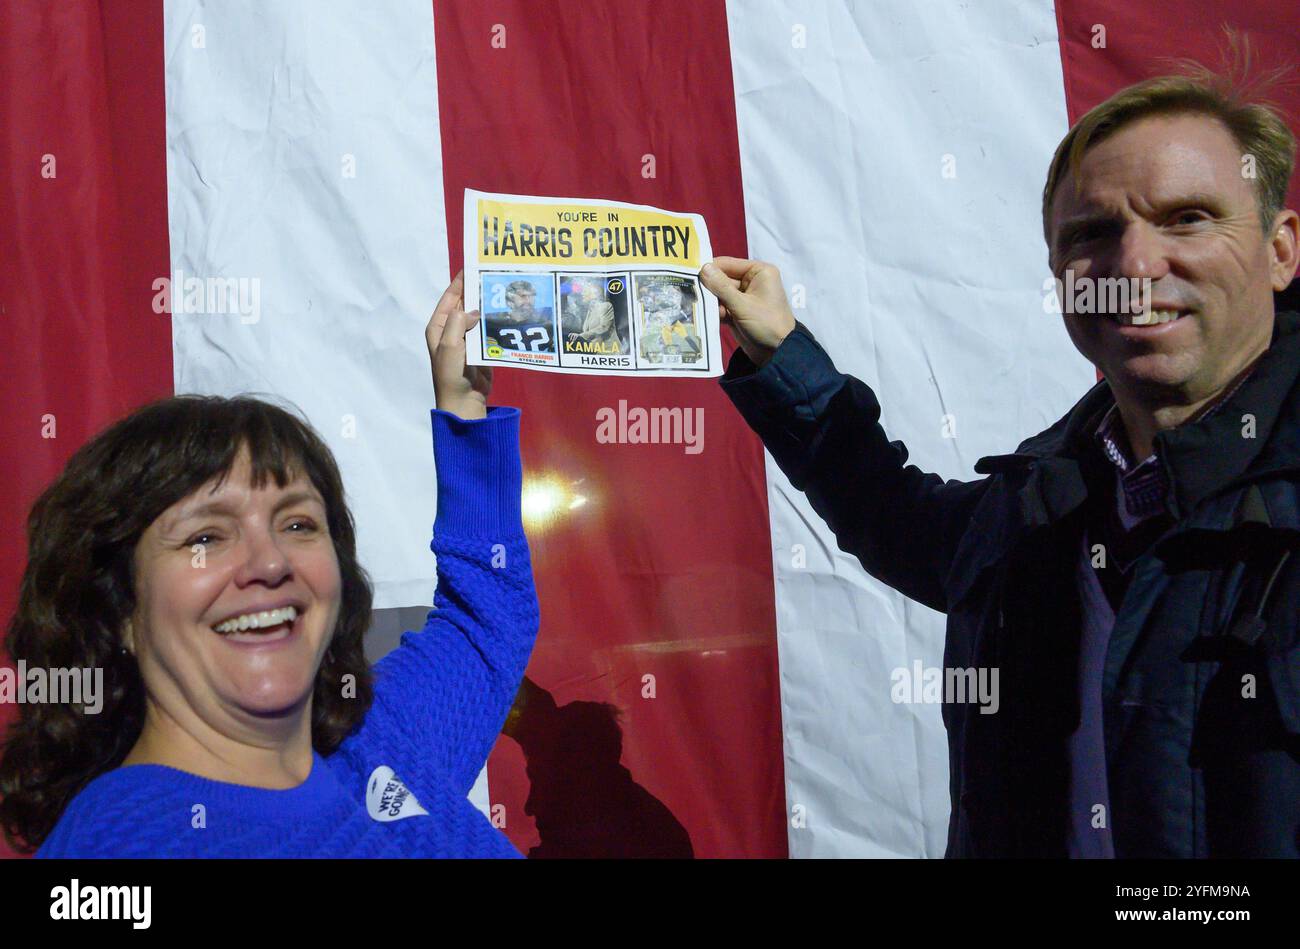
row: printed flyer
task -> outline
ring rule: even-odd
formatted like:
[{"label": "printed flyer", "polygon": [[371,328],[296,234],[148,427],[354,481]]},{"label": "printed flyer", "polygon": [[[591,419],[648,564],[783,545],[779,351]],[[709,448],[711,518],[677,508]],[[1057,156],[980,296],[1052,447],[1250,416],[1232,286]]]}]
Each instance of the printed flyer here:
[{"label": "printed flyer", "polygon": [[723,373],[717,301],[701,287],[697,271],[713,254],[702,216],[601,199],[571,199],[498,194],[465,190],[465,306],[482,314],[478,329],[467,340],[467,361],[473,365],[505,365],[561,373],[630,376],[719,376]]}]

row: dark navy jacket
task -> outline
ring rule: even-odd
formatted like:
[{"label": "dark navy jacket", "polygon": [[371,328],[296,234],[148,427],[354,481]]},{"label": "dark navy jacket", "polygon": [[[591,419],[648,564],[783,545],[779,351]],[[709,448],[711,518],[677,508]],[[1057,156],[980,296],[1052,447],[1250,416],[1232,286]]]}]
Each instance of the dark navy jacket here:
[{"label": "dark navy jacket", "polygon": [[[1064,418],[1011,453],[978,461],[979,482],[946,481],[910,465],[902,442],[890,442],[879,424],[880,407],[871,389],[841,372],[801,323],[761,371],[738,349],[720,383],[791,481],[870,574],[913,599],[948,615],[944,667],[998,667],[1001,708],[986,716],[973,704],[944,704],[943,717],[949,736],[951,812],[947,856],[1066,856],[1069,819],[1067,737],[1078,728],[1079,595],[1075,582],[1089,498],[1113,497],[1116,476],[1091,437],[1114,398],[1104,380],[1091,389]],[[1300,856],[1300,348],[1300,314],[1281,312],[1272,343],[1244,384],[1210,416],[1157,435],[1154,445],[1168,475],[1175,524],[1138,559],[1116,617],[1103,670],[1103,715],[1112,833],[1117,857]]]}]

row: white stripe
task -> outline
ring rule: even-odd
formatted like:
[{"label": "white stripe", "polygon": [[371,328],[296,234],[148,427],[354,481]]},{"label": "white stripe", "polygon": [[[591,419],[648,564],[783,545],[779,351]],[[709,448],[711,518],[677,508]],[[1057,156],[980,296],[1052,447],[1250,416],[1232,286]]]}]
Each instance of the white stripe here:
[{"label": "white stripe", "polygon": [[[432,8],[428,0],[390,0],[381,11],[343,0],[282,0],[274,4],[237,0],[214,4],[169,0],[165,7],[168,190],[172,268],[190,276],[260,280],[260,320],[247,324],[239,314],[174,314],[172,319],[176,392],[275,394],[301,407],[337,456],[358,528],[360,559],[375,581],[377,608],[429,603],[436,577],[429,542],[436,498],[428,414],[434,398],[422,330],[448,275]],[[345,435],[349,417],[355,422],[355,438]]]},{"label": "white stripe", "polygon": [[[1056,22],[1050,0],[987,4],[959,0],[792,3],[744,1],[728,5],[750,255],[779,264],[788,290],[804,287],[807,308],[795,310],[843,370],[869,383],[881,398],[886,433],[907,443],[913,464],[948,477],[974,478],[973,464],[981,455],[1005,452],[1057,419],[1093,383],[1093,370],[1071,346],[1059,317],[1044,314],[1042,284],[1048,275],[1038,205],[1050,154],[1067,127]],[[827,528],[769,458],[767,466],[772,527],[788,807],[807,825],[788,831],[792,856],[942,856],[949,812],[946,741],[938,705],[892,704],[889,673],[919,658],[928,666],[942,665],[943,618],[866,576],[856,559],[839,551]],[[944,415],[954,416],[956,438],[943,438]],[[795,568],[792,547],[802,544],[808,566]],[[943,178],[945,154],[955,162],[956,178]]]}]

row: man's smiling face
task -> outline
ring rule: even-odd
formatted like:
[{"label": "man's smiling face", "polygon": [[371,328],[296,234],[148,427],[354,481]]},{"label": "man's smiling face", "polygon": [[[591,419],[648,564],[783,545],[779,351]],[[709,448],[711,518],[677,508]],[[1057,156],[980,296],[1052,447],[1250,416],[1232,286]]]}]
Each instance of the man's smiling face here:
[{"label": "man's smiling face", "polygon": [[1213,397],[1269,346],[1273,323],[1273,290],[1285,288],[1296,265],[1279,265],[1274,226],[1267,234],[1262,228],[1253,181],[1243,175],[1243,155],[1229,130],[1215,118],[1191,113],[1143,118],[1121,128],[1085,152],[1078,166],[1078,188],[1068,174],[1058,184],[1052,205],[1050,263],[1060,280],[1071,269],[1075,278],[1149,278],[1150,305],[1166,323],[1129,326],[1111,316],[1068,314],[1063,319],[1076,348],[1100,370],[1116,391],[1150,404],[1194,404]]}]

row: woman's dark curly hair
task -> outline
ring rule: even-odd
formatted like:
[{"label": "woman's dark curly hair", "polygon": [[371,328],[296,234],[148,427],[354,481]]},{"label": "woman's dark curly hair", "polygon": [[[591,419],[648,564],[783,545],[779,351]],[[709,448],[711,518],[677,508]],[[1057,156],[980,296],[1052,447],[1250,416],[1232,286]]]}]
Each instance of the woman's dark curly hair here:
[{"label": "woman's dark curly hair", "polygon": [[103,707],[92,715],[81,705],[46,703],[23,704],[9,731],[0,764],[0,825],[14,847],[28,853],[43,843],[72,798],[95,777],[119,765],[140,736],[144,720],[145,690],[134,656],[122,649],[121,630],[136,607],[133,567],[135,549],[144,531],[163,511],[213,479],[225,479],[243,447],[249,451],[254,487],[262,487],[270,475],[281,488],[303,472],[322,495],[342,580],[341,605],[330,648],[317,674],[312,703],[312,739],[315,750],[329,755],[366,715],[374,693],[362,639],[371,619],[372,587],[357,559],[354,522],[345,502],[342,480],[330,450],[309,425],[284,409],[251,397],[176,396],[146,406],[108,428],[79,449],[31,509],[27,526],[28,561],[6,643],[11,658],[42,668],[103,668]]}]

